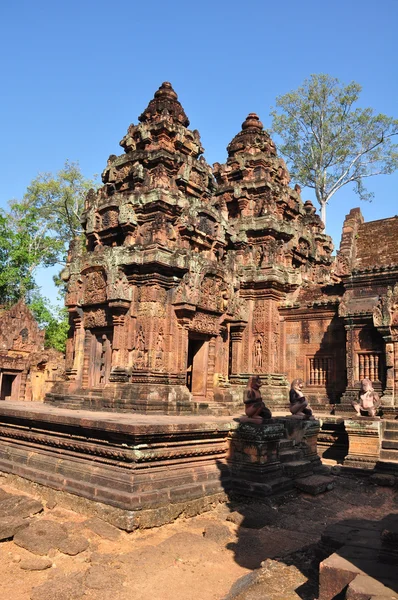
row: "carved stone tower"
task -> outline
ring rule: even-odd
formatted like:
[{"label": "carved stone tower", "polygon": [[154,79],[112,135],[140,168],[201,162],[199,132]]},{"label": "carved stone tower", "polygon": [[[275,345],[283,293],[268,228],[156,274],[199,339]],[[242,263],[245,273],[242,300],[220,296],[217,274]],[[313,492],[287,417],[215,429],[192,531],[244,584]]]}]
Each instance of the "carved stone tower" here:
[{"label": "carved stone tower", "polygon": [[120,156],[111,155],[102,176],[103,186],[96,192],[89,192],[82,217],[87,243],[82,251],[75,242],[64,277],[68,282],[67,304],[72,328],[67,351],[67,383],[57,385],[47,400],[63,406],[81,406],[93,409],[172,413],[193,412],[233,413],[240,409],[247,380],[252,373],[261,374],[265,383],[265,399],[272,405],[286,403],[291,366],[286,353],[284,308],[296,301],[300,289],[330,280],[332,244],[310,202],[302,203],[299,188],[291,189],[285,162],[277,156],[275,146],[256,115],[250,114],[229,146],[226,165],[215,164],[213,172],[204,159],[198,131],[188,129],[188,119],[171,85],[164,82],[139,118],[139,125],[131,125],[120,143],[125,152]]}]

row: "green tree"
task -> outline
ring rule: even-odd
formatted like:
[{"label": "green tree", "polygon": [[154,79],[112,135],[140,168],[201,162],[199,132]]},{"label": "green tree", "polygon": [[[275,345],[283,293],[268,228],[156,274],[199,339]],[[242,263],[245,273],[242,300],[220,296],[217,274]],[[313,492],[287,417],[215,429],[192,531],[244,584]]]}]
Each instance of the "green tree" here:
[{"label": "green tree", "polygon": [[271,113],[273,120],[272,131],[280,136],[282,143],[278,148],[286,158],[293,178],[302,185],[313,189],[321,208],[321,218],[326,223],[326,206],[334,194],[345,185],[354,184],[354,190],[362,200],[370,200],[374,194],[368,192],[363,181],[369,177],[382,174],[390,174],[398,168],[398,145],[392,141],[398,133],[398,120],[381,114],[376,115],[371,108],[360,109],[356,106],[362,87],[355,81],[344,87],[337,79],[325,74],[311,76],[296,90],[276,98],[276,108]]},{"label": "green tree", "polygon": [[64,263],[70,239],[83,235],[79,218],[84,206],[84,200],[88,190],[96,185],[93,181],[84,178],[77,163],[71,163],[67,161],[62,169],[54,175],[50,173],[40,174],[31,182],[22,200],[12,200],[9,204],[9,211],[0,211],[0,304],[12,304],[23,296],[28,302],[35,289],[35,272],[38,267],[46,267]]},{"label": "green tree", "polygon": [[45,347],[50,348],[54,348],[65,353],[65,347],[69,326],[68,312],[66,308],[55,307],[51,305],[48,299],[35,292],[30,300],[29,307],[38,323],[40,328],[45,328]]},{"label": "green tree", "polygon": [[0,304],[10,305],[22,298],[29,299],[29,295],[35,288],[34,272],[39,265],[48,266],[55,264],[57,257],[57,241],[53,238],[40,231],[40,224],[34,220],[30,214],[22,214],[18,210],[7,213],[0,211]]},{"label": "green tree", "polygon": [[84,207],[85,198],[90,188],[96,187],[94,180],[85,179],[77,163],[66,161],[64,167],[54,175],[50,173],[39,174],[29,185],[22,201],[15,200],[10,203],[11,211],[16,211],[34,218],[43,235],[49,235],[57,240],[58,262],[62,262],[70,240],[82,235],[83,231],[80,221],[80,217]]}]

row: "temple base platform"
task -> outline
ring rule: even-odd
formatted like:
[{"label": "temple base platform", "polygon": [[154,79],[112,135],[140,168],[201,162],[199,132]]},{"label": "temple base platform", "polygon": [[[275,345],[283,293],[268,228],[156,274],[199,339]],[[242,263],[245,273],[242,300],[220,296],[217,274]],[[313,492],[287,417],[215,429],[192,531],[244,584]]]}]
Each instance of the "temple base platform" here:
[{"label": "temple base platform", "polygon": [[315,447],[320,424],[316,421],[301,422],[290,418],[272,419],[259,423],[240,422],[239,418],[208,416],[126,414],[64,409],[39,403],[0,402],[0,471],[9,474],[18,486],[31,485],[42,497],[54,497],[75,510],[96,515],[125,530],[158,526],[172,521],[180,515],[191,516],[210,509],[219,502],[223,502],[234,496],[265,497],[295,488],[294,479],[311,475],[320,463]]}]

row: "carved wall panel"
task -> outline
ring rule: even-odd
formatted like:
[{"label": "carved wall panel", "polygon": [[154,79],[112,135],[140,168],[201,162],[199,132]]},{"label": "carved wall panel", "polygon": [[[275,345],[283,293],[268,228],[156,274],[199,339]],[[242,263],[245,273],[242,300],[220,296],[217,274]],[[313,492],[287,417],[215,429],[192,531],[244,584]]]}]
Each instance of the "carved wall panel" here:
[{"label": "carved wall panel", "polygon": [[266,326],[266,322],[268,315],[268,307],[266,303],[262,300],[257,300],[254,305],[253,314],[252,320],[253,318],[253,332],[256,334],[265,332]]},{"label": "carved wall panel", "polygon": [[107,315],[105,309],[101,308],[96,309],[88,310],[84,312],[84,327],[87,329],[99,327],[104,327],[108,324]]},{"label": "carved wall panel", "polygon": [[85,272],[84,277],[83,283],[84,287],[84,304],[98,304],[102,303],[106,301],[106,280],[103,271],[95,270]]},{"label": "carved wall panel", "polygon": [[223,293],[226,289],[226,286],[221,278],[217,277],[206,276],[202,281],[198,303],[201,307],[220,312],[224,310],[224,302]]},{"label": "carved wall panel", "polygon": [[102,220],[102,228],[104,229],[113,228],[117,227],[119,223],[118,216],[118,210],[113,208],[114,209],[109,209],[101,214]]}]

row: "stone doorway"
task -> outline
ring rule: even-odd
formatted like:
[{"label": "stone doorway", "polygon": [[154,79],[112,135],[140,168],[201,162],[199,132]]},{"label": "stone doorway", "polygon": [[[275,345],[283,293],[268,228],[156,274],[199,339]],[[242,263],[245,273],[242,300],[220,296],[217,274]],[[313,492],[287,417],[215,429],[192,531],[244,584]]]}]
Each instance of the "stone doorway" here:
[{"label": "stone doorway", "polygon": [[14,400],[18,399],[19,378],[17,377],[17,373],[2,373],[1,377],[0,390],[0,400]]},{"label": "stone doorway", "polygon": [[189,336],[188,343],[187,375],[186,384],[193,397],[198,397],[205,398],[207,391],[207,380],[208,360],[209,340],[206,338],[194,337]]},{"label": "stone doorway", "polygon": [[92,333],[91,352],[89,372],[89,387],[97,387],[103,385],[108,382],[111,369],[112,351],[111,331],[98,331]]}]

